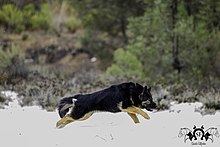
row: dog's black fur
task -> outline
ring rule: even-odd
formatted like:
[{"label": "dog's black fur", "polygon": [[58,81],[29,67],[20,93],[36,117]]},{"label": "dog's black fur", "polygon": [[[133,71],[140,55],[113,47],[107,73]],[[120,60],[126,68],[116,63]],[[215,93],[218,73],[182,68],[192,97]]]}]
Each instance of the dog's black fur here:
[{"label": "dog's black fur", "polygon": [[117,112],[121,112],[121,109],[125,109],[129,107],[134,106],[141,108],[147,109],[147,110],[151,111],[151,109],[156,108],[156,104],[153,101],[150,91],[151,89],[146,86],[144,87],[141,85],[137,83],[127,82],[129,83],[124,83],[116,85],[113,85],[108,88],[93,93],[87,94],[80,94],[70,97],[68,97],[61,99],[58,108],[59,114],[61,118],[63,118],[69,110],[71,107],[72,109],[69,115],[75,120],[82,118],[85,114],[86,114],[93,111],[106,111],[115,113]]}]

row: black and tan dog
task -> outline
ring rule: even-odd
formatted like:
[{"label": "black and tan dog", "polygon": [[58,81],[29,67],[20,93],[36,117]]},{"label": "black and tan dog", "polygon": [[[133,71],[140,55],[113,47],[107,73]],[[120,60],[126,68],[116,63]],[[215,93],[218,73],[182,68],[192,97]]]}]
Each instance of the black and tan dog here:
[{"label": "black and tan dog", "polygon": [[[127,82],[129,83],[124,83],[116,85],[113,85],[108,88],[93,93],[87,94],[79,94],[74,96],[61,99],[58,108],[59,114],[62,119],[57,122],[56,127],[61,128],[70,123],[76,121],[81,121],[89,118],[94,112],[99,111],[105,111],[114,113],[121,112],[127,112],[130,117],[132,118],[135,123],[140,123],[136,115],[136,114],[140,114],[142,116],[146,119],[150,118],[147,113],[140,109],[145,109],[152,112],[152,109],[156,108],[156,104],[153,101],[152,96],[150,92],[152,88],[147,88],[147,86],[143,87],[143,86],[137,83]],[[71,110],[70,114],[67,114],[70,108]]]}]

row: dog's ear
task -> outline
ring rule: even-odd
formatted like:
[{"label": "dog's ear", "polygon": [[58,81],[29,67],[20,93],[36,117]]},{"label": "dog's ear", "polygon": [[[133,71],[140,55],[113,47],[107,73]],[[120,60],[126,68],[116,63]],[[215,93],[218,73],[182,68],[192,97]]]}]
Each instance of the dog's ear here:
[{"label": "dog's ear", "polygon": [[149,93],[151,91],[151,87],[149,87],[148,89]]},{"label": "dog's ear", "polygon": [[151,91],[151,87],[148,88],[146,85],[144,88],[144,91],[146,91],[150,92]]},{"label": "dog's ear", "polygon": [[144,91],[147,91],[148,90],[147,86],[144,86]]}]

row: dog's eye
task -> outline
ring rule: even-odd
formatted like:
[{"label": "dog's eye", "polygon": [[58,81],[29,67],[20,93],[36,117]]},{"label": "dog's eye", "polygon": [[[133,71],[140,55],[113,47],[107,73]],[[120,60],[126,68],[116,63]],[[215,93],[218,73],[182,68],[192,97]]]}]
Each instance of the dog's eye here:
[{"label": "dog's eye", "polygon": [[148,100],[145,102],[148,104],[152,103]]}]

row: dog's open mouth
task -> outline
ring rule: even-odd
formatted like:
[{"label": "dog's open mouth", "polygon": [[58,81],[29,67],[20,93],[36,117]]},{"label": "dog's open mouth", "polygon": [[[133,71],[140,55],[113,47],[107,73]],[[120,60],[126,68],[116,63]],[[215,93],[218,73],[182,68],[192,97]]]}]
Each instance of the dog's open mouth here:
[{"label": "dog's open mouth", "polygon": [[146,109],[148,111],[155,111],[153,110],[157,108],[155,107],[156,108],[152,107],[146,106],[148,107],[144,106],[146,107],[141,107],[142,109]]},{"label": "dog's open mouth", "polygon": [[156,104],[151,107],[146,107],[145,109],[148,111],[152,111],[157,110],[157,108]]},{"label": "dog's open mouth", "polygon": [[153,111],[153,109],[147,108],[146,109],[146,110],[151,111]]}]

